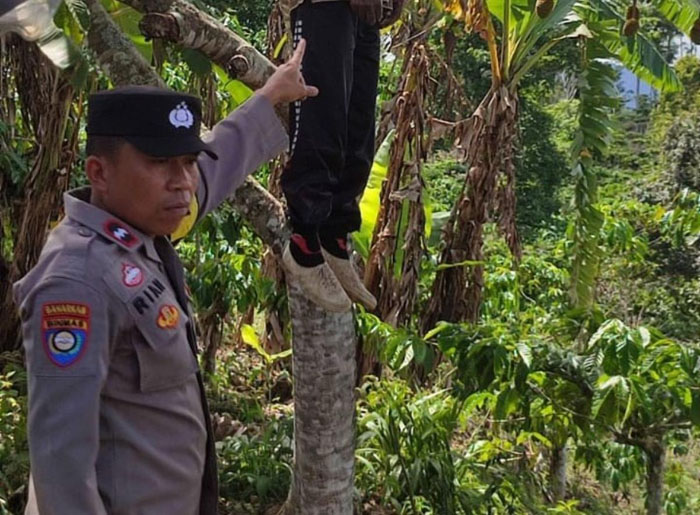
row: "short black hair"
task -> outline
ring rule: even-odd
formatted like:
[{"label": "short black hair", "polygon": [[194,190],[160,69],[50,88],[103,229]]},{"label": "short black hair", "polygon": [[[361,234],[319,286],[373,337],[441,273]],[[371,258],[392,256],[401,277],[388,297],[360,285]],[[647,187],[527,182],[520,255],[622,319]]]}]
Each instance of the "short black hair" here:
[{"label": "short black hair", "polygon": [[119,150],[127,142],[124,138],[117,136],[106,136],[88,135],[86,143],[86,156],[96,155],[97,156],[111,158],[115,157]]}]

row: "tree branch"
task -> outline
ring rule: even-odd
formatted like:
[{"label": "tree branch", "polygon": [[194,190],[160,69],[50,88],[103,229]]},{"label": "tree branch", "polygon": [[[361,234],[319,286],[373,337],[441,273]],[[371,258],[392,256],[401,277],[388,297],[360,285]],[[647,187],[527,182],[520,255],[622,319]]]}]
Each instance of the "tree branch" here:
[{"label": "tree branch", "polygon": [[257,89],[264,85],[267,79],[275,70],[275,66],[249,43],[212,17],[201,11],[188,2],[177,0],[170,2],[162,0],[120,0],[126,4],[146,13],[140,23],[140,29],[145,36],[152,38],[160,38],[182,46],[200,51],[212,61],[224,69],[231,78],[238,79],[252,89]]},{"label": "tree branch", "polygon": [[291,233],[286,221],[284,210],[281,203],[255,180],[249,177],[234,193],[230,200],[232,206],[239,212],[265,244],[269,245],[278,256],[282,254],[283,248]]}]

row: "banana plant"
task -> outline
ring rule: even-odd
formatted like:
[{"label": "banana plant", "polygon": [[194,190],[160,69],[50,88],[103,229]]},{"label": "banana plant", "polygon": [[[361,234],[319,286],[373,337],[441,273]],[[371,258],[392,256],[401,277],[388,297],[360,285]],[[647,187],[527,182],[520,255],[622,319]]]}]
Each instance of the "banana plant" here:
[{"label": "banana plant", "polygon": [[[572,165],[575,178],[585,177],[579,196],[584,205],[591,205],[595,198],[595,180],[589,176],[590,164],[586,157],[604,149],[611,125],[607,114],[617,93],[608,59],[616,61],[656,88],[666,91],[677,91],[682,87],[671,67],[641,30],[622,33],[624,5],[618,0],[448,0],[443,3],[436,1],[448,14],[465,25],[466,30],[478,33],[484,41],[490,54],[491,87],[472,116],[462,124],[458,141],[465,161],[470,167],[463,192],[458,200],[444,234],[444,250],[440,258],[443,265],[483,261],[483,226],[494,215],[513,255],[520,257],[520,243],[515,222],[515,169],[513,151],[518,121],[518,87],[528,74],[552,48],[566,40],[576,40],[588,57],[583,61],[594,65],[583,70],[580,93],[587,87],[592,88],[590,103],[582,107],[580,138],[574,143]],[[465,267],[445,267],[436,277],[430,302],[423,316],[423,330],[428,331],[439,321],[476,320],[479,315],[483,284],[483,266]],[[591,286],[595,268],[573,275]],[[596,217],[589,209],[586,218]],[[688,20],[694,15],[685,13]],[[592,44],[595,50],[586,50]],[[594,233],[595,226],[587,228]]]}]

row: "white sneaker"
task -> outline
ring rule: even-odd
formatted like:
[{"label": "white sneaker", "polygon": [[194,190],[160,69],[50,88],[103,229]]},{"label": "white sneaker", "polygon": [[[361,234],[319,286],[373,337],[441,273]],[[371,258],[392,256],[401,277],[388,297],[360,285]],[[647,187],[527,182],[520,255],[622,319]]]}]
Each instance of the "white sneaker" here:
[{"label": "white sneaker", "polygon": [[326,262],[342,286],[345,291],[352,300],[361,304],[369,311],[373,311],[377,305],[377,300],[365,286],[359,276],[355,267],[350,259],[344,259],[334,256],[326,251],[322,248],[323,255]]},{"label": "white sneaker", "polygon": [[328,311],[341,313],[351,310],[352,303],[339,281],[326,263],[312,267],[303,267],[296,262],[290,250],[288,242],[283,253],[282,262],[286,271],[297,281],[307,298]]}]

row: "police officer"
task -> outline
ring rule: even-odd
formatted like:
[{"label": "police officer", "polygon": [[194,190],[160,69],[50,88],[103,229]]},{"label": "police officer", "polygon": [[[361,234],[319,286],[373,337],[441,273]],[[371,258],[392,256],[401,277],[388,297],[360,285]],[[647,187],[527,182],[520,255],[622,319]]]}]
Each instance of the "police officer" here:
[{"label": "police officer", "polygon": [[208,410],[197,362],[192,318],[184,291],[183,269],[168,238],[187,218],[200,218],[218,206],[251,172],[286,148],[287,136],[272,106],[318,94],[317,88],[306,86],[299,71],[304,45],[251,99],[215,127],[205,142],[199,138],[201,105],[196,97],[155,88],[129,86],[95,94],[89,100],[86,172],[92,186],[65,193],[65,218],[51,233],[36,266],[15,286],[14,293],[21,312],[29,381],[29,444],[32,476],[27,514],[60,515],[185,515],[217,513],[217,482],[214,447]]}]

